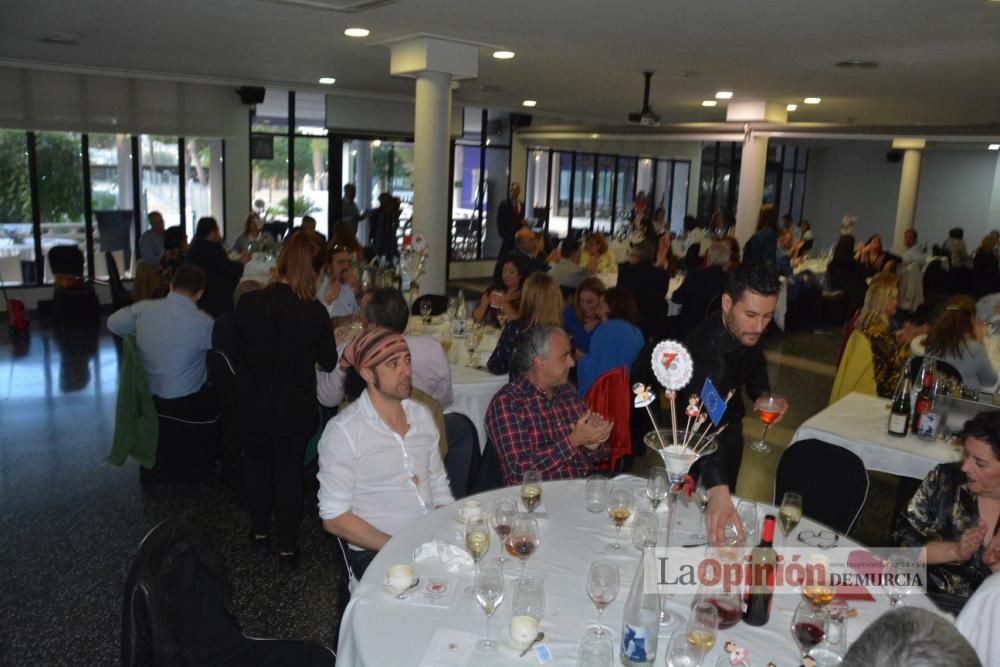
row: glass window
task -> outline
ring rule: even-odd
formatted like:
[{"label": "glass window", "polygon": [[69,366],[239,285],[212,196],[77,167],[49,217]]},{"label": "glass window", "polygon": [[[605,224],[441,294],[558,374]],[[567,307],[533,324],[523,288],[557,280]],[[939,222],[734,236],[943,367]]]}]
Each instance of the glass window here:
[{"label": "glass window", "polygon": [[528,161],[524,198],[527,218],[537,226],[546,227],[548,223],[548,212],[546,202],[548,189],[547,185],[548,181],[549,153],[544,149],[531,149],[528,153]]},{"label": "glass window", "polygon": [[641,158],[639,162],[636,189],[649,195],[652,187],[652,159],[648,158]]},{"label": "glass window", "polygon": [[650,213],[653,215],[658,208],[663,208],[666,215],[667,209],[670,205],[672,173],[673,169],[673,160],[656,160],[656,172],[652,191],[650,194]]},{"label": "glass window", "polygon": [[506,148],[487,148],[485,152],[486,178],[486,189],[483,210],[483,225],[485,230],[485,239],[482,245],[481,258],[485,259],[496,258],[499,252],[501,241],[498,237],[495,221],[499,205],[508,195],[510,151]]},{"label": "glass window", "polygon": [[594,176],[595,156],[591,154],[577,153],[575,167],[575,176],[573,188],[573,207],[572,228],[576,230],[591,230],[592,202]]},{"label": "glass window", "polygon": [[34,282],[34,239],[32,230],[31,197],[27,150],[27,135],[24,131],[0,130],[0,281],[7,286]]},{"label": "glass window", "polygon": [[636,159],[631,157],[619,157],[618,163],[616,201],[616,226],[618,221],[627,221],[633,206],[633,202],[636,192]]},{"label": "glass window", "polygon": [[289,124],[288,115],[288,90],[267,89],[262,103],[255,106],[251,129],[255,132],[287,133]]},{"label": "glass window", "polygon": [[673,163],[672,182],[672,193],[671,208],[667,213],[667,218],[673,228],[681,229],[683,218],[687,215],[689,184],[691,164],[686,161],[678,161]]},{"label": "glass window", "polygon": [[[43,252],[47,255],[50,249],[58,245],[77,245],[86,257],[86,240],[84,218],[84,202],[81,153],[81,135],[77,133],[41,132],[35,134],[35,139]],[[46,262],[45,282],[49,283],[53,279],[50,268]]]},{"label": "glass window", "polygon": [[328,132],[325,126],[326,117],[325,100],[325,95],[320,93],[299,92],[295,93],[295,134],[314,136],[327,136]]},{"label": "glass window", "polygon": [[159,211],[162,215],[167,228],[181,223],[178,150],[178,138],[174,136],[143,135],[139,138],[141,157],[141,220],[143,232],[149,227],[147,218],[148,212]]},{"label": "glass window", "polygon": [[[221,171],[222,139],[188,138],[185,145],[186,184],[185,197],[187,213],[186,218],[186,229],[189,239],[193,238],[196,224],[201,217],[212,216],[222,220],[221,192],[222,194]],[[219,169],[214,169],[212,165],[219,165]],[[213,183],[218,184],[215,189]]]},{"label": "glass window", "polygon": [[452,192],[452,220],[450,230],[450,260],[471,260],[476,258],[479,245],[482,241],[478,214],[479,178],[479,145],[458,144],[454,148],[454,174]]},{"label": "glass window", "polygon": [[251,165],[252,199],[256,205],[258,199],[263,204],[259,207],[264,210],[264,221],[287,222],[289,218],[288,205],[288,137],[273,136],[273,159],[253,159]]},{"label": "glass window", "polygon": [[612,199],[615,158],[611,156],[598,156],[596,173],[597,185],[597,193],[594,214],[594,230],[606,233],[611,233],[613,197]]},{"label": "glass window", "polygon": [[323,235],[329,236],[329,215],[328,210],[329,194],[327,189],[329,144],[328,138],[296,136],[294,140],[295,168],[295,181],[294,194],[295,198],[294,225],[298,227],[303,216],[309,215],[316,219],[316,230]]},{"label": "glass window", "polygon": [[[94,215],[94,235],[95,279],[108,279],[107,264],[104,253],[111,251],[121,277],[131,277],[134,229],[132,210],[132,157],[130,136],[126,134],[89,134],[89,150],[91,185],[91,204]],[[108,237],[102,240],[102,230],[108,233]]]},{"label": "glass window", "polygon": [[572,164],[572,153],[555,151],[552,155],[552,181],[550,185],[550,198],[554,200],[555,208],[554,214],[550,216],[549,225],[549,232],[563,238],[567,235],[568,231],[570,204],[570,187]]}]

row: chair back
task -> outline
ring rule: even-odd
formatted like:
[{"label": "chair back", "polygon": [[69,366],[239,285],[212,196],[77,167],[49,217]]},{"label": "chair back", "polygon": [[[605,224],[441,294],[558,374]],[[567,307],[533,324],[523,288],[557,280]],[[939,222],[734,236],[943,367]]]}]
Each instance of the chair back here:
[{"label": "chair back", "polygon": [[431,316],[441,315],[447,311],[448,303],[448,297],[444,295],[426,294],[418,297],[412,304],[411,311],[411,315],[421,315],[420,307],[422,303],[429,302],[431,305]]},{"label": "chair back", "polygon": [[774,504],[778,505],[786,491],[798,491],[802,496],[804,515],[826,525],[842,534],[847,534],[853,526],[867,497],[869,481],[864,464],[858,456],[845,448],[815,439],[793,442],[783,453],[779,462],[775,478]]},{"label": "chair back", "polygon": [[608,442],[611,452],[609,459],[594,466],[595,470],[618,472],[619,461],[633,454],[630,420],[633,407],[631,390],[629,386],[629,369],[621,366],[604,373],[598,377],[588,391],[584,401],[591,410],[614,422],[614,426]]},{"label": "chair back", "polygon": [[123,285],[115,257],[111,251],[106,251],[105,256],[109,279],[109,283],[112,299],[112,306],[113,310],[130,305],[132,301],[128,291]]},{"label": "chair back", "polygon": [[267,232],[274,238],[276,242],[280,242],[283,238],[288,229],[288,223],[278,222],[270,222],[262,224],[262,230]]},{"label": "chair back", "polygon": [[830,405],[851,392],[858,392],[874,396],[878,395],[874,367],[874,361],[870,342],[860,330],[854,330],[851,334],[839,364],[830,396]]},{"label": "chair back", "polygon": [[49,249],[48,254],[48,260],[53,274],[57,276],[68,276],[78,278],[82,278],[84,270],[84,257],[79,247],[75,245],[58,245]]},{"label": "chair back", "polygon": [[470,484],[469,495],[477,494],[482,492],[500,488],[504,486],[498,451],[492,440],[488,437],[479,467],[474,479]]},{"label": "chair back", "polygon": [[[963,382],[962,376],[954,366],[942,360],[935,359],[936,375],[943,375],[950,379],[954,379],[961,383]],[[909,363],[909,370],[910,376],[916,385],[919,381],[918,374],[925,357],[923,356],[912,356]]]}]

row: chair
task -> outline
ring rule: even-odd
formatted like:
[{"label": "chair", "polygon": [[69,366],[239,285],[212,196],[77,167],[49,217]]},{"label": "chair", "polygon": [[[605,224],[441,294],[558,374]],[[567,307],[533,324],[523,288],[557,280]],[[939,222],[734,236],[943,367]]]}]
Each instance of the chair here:
[{"label": "chair", "polygon": [[599,376],[588,391],[584,401],[591,410],[614,422],[613,429],[608,441],[611,451],[609,459],[594,466],[595,470],[618,472],[619,461],[633,454],[630,418],[633,407],[632,394],[629,384],[629,369],[622,366],[606,372]]},{"label": "chair", "polygon": [[847,534],[853,526],[867,497],[869,481],[864,464],[858,456],[845,448],[815,439],[808,439],[792,443],[783,453],[779,462],[775,478],[774,504],[779,504],[786,491],[797,490],[802,494],[804,514],[842,534]]},{"label": "chair", "polygon": [[854,330],[850,336],[839,364],[830,396],[830,405],[851,392],[858,392],[874,396],[878,395],[871,344],[865,335],[858,330]]},{"label": "chair", "polygon": [[448,297],[444,295],[426,294],[418,297],[412,304],[411,311],[411,315],[421,315],[420,307],[423,302],[431,302],[431,315],[434,316],[443,314],[447,311],[448,303]]},{"label": "chair", "polygon": [[[962,377],[955,367],[948,363],[941,360],[935,359],[936,374],[945,376],[951,379],[954,379],[961,383],[963,382]],[[915,385],[919,382],[919,372],[925,357],[921,356],[912,356],[909,362],[909,373]]]},{"label": "chair", "polygon": [[274,238],[276,242],[281,242],[287,231],[289,226],[288,223],[276,222],[270,222],[262,224],[262,230],[268,232]]},{"label": "chair", "polygon": [[48,252],[48,261],[54,277],[55,287],[53,293],[53,320],[59,325],[95,325],[99,319],[100,303],[93,286],[85,283],[83,278],[84,262],[83,254],[77,245],[60,245],[51,248]]},{"label": "chair", "polygon": [[335,665],[335,655],[317,642],[259,639],[244,636],[232,611],[232,587],[220,555],[207,537],[186,519],[172,516],[154,527],[141,541],[125,584],[122,611],[122,634],[121,665],[129,667],[152,665],[182,666],[193,665],[225,665],[258,666],[288,664],[322,667]]},{"label": "chair", "polygon": [[474,480],[470,485],[469,496],[483,492],[504,487],[500,465],[499,454],[496,447],[488,437],[479,467]]},{"label": "chair", "polygon": [[123,285],[117,263],[112,252],[108,250],[105,255],[109,279],[109,283],[112,300],[112,311],[116,311],[121,308],[131,305],[132,301],[129,292]]}]

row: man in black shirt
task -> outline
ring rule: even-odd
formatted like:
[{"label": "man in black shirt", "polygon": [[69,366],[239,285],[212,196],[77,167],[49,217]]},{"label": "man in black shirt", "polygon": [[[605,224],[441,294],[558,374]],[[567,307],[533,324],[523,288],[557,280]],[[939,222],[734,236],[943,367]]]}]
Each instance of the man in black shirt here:
[{"label": "man in black shirt", "polygon": [[[721,420],[728,428],[717,438],[718,450],[699,462],[700,476],[710,495],[706,518],[710,545],[721,545],[727,522],[743,529],[731,499],[731,493],[735,488],[743,452],[742,420],[745,414],[741,390],[745,386],[747,393],[754,402],[769,392],[769,382],[761,339],[774,315],[779,287],[777,276],[772,268],[755,264],[742,264],[732,275],[724,290],[721,301],[722,315],[711,316],[687,337],[686,344],[692,356],[694,367],[693,377],[678,400],[684,406],[690,393],[701,391],[706,377],[710,378],[721,396],[735,391]],[[785,402],[778,421],[788,408]]]},{"label": "man in black shirt", "polygon": [[197,223],[195,241],[191,244],[184,261],[202,268],[206,275],[206,285],[199,305],[214,318],[233,310],[233,294],[242,276],[245,265],[251,258],[251,253],[245,252],[239,256],[238,261],[230,260],[222,244],[222,237],[217,221],[210,217],[202,217]]}]

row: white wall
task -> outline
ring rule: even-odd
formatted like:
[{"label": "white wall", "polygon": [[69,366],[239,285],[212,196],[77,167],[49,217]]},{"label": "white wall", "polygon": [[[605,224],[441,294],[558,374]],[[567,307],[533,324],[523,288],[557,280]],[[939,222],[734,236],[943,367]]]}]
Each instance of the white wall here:
[{"label": "white wall", "polygon": [[[857,215],[861,221],[855,229],[856,239],[863,240],[876,233],[880,234],[885,242],[891,243],[895,221],[901,163],[886,162],[887,142],[846,142],[810,148],[804,214],[812,225],[818,247],[825,248],[836,242],[842,217],[847,214]],[[938,243],[946,239],[948,228],[960,226],[965,229],[967,245],[974,249],[988,230],[997,226],[997,221],[990,223],[991,200],[1000,195],[1000,184],[997,179],[997,153],[981,150],[932,146],[924,151],[918,196],[915,223],[921,242]]]}]

